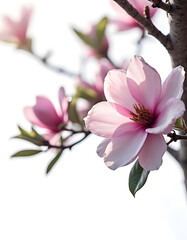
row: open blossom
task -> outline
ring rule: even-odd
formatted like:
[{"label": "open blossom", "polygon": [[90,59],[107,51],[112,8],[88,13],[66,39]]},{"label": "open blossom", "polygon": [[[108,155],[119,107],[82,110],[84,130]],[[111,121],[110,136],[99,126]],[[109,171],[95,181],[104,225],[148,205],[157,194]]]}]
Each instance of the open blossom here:
[{"label": "open blossom", "polygon": [[57,111],[52,103],[48,98],[41,96],[37,96],[36,100],[36,104],[32,107],[25,107],[24,110],[25,118],[33,124],[39,127],[46,129],[46,133],[42,136],[47,140],[49,140],[51,144],[56,144],[56,143],[59,139],[61,135],[61,131],[63,130],[63,126],[68,123],[68,112],[67,114],[68,106],[68,101],[66,96],[65,95],[64,88],[61,87],[59,91],[59,97],[60,109],[61,110]]},{"label": "open blossom", "polygon": [[98,147],[97,152],[100,157],[104,157],[104,161],[108,167],[114,170],[130,163],[139,157],[139,162],[142,167],[147,170],[155,170],[159,168],[162,163],[162,157],[168,147],[164,139],[163,134],[167,134],[171,131],[176,119],[183,115],[185,108],[184,104],[180,99],[183,92],[184,71],[182,66],[175,67],[162,85],[160,77],[156,70],[147,64],[142,57],[135,56],[130,62],[127,71],[121,70],[110,70],[105,79],[104,86],[105,96],[107,100],[96,104],[90,111],[85,120],[87,128],[92,132],[97,135],[105,138]]},{"label": "open blossom", "polygon": [[[115,1],[111,0],[111,3],[112,5],[119,15],[119,19],[114,19],[110,20],[110,23],[116,24],[118,31],[122,31],[131,29],[135,27],[137,27],[143,30],[143,28],[136,22],[134,18],[133,18],[124,11]],[[152,18],[157,10],[156,8],[151,7],[152,4],[146,0],[128,0],[130,4],[132,4],[134,8],[135,8],[142,14],[143,14],[144,8],[145,6],[149,6],[150,12],[150,17]]]},{"label": "open blossom", "polygon": [[2,20],[3,22],[3,29],[0,30],[0,40],[6,41],[10,42],[15,43],[19,46],[25,45],[26,44],[28,40],[27,35],[27,31],[30,20],[32,13],[33,8],[24,6],[21,10],[20,16],[17,20],[16,18],[15,20],[7,16],[4,16]]}]

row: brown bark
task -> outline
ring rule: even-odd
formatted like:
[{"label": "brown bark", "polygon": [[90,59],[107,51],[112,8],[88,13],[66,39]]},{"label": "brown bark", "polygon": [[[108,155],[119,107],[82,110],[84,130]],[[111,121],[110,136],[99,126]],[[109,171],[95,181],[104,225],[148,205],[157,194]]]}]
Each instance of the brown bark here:
[{"label": "brown bark", "polygon": [[[169,53],[171,57],[172,62],[172,66],[175,67],[179,65],[181,65],[184,67],[185,71],[187,73],[187,1],[185,0],[170,0],[170,4],[174,6],[174,11],[168,14],[168,18],[170,26],[170,38],[172,42],[173,46],[173,48]],[[181,141],[181,147],[178,153],[178,160],[184,172],[186,190],[187,188],[187,141]],[[187,76],[186,74],[186,78],[184,84],[184,93],[182,97],[182,99],[184,102],[187,110]],[[186,111],[184,115],[184,118],[187,123],[187,111]]]},{"label": "brown bark", "polygon": [[[152,23],[151,20],[147,19],[134,9],[130,3],[126,0],[113,0],[116,2],[130,15],[140,24],[146,29],[147,29],[148,33],[152,35],[162,43],[168,51],[171,58],[171,62],[173,67],[180,65],[184,67],[186,74],[184,85],[184,93],[182,99],[184,102],[187,109],[187,0],[168,0],[164,4],[162,0],[156,1],[157,0],[152,1],[153,3],[160,2],[157,7],[161,8],[167,12],[168,19],[170,27],[170,31],[167,36],[163,35]],[[179,163],[182,168],[184,173],[186,190],[187,190],[187,141],[181,141],[181,148],[177,153],[173,154],[173,152],[170,148],[169,151],[176,159]],[[187,110],[183,116],[187,123]]]}]

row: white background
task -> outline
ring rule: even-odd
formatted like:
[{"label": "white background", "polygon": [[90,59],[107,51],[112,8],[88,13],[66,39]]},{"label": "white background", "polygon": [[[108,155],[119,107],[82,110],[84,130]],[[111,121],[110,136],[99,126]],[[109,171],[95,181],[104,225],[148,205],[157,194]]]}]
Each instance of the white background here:
[{"label": "white background", "polygon": [[[128,189],[128,177],[131,166],[112,171],[105,166],[102,159],[97,156],[95,150],[101,139],[95,136],[91,136],[83,143],[77,146],[70,152],[65,152],[60,160],[48,176],[44,175],[47,165],[53,157],[53,153],[47,153],[24,159],[10,159],[10,155],[19,150],[32,147],[33,146],[18,140],[10,140],[10,138],[18,133],[16,125],[19,124],[23,127],[29,129],[30,125],[25,119],[22,111],[23,107],[35,104],[35,95],[46,95],[58,106],[58,90],[60,86],[66,86],[67,93],[72,93],[73,80],[65,76],[50,71],[28,54],[9,45],[0,43],[0,77],[1,81],[0,94],[1,113],[0,124],[1,140],[0,163],[0,239],[5,240],[17,239],[22,240],[52,240],[72,240],[76,239],[87,240],[105,239],[110,240],[134,239],[147,240],[167,239],[174,240],[186,240],[187,205],[182,172],[175,161],[166,153],[164,157],[164,162],[159,171],[151,172],[147,183],[134,199]],[[31,3],[35,8],[28,34],[33,37],[35,51],[39,54],[44,54],[49,50],[53,50],[54,54],[52,58],[52,62],[73,71],[79,71],[80,61],[85,54],[83,46],[71,30],[72,26],[82,29],[86,28],[90,22],[95,22],[104,16],[115,16],[115,13],[111,7],[108,0],[96,0],[92,1],[80,0],[65,1],[61,0],[46,1],[0,0],[1,4],[0,12],[1,16],[5,14],[16,15],[23,3]],[[149,64],[156,68],[164,80],[171,70],[169,57],[163,47],[150,36],[144,42],[141,54]],[[110,38],[111,46],[110,54],[116,63],[120,63],[123,59],[132,57],[135,52],[135,42],[140,33],[136,30],[114,34],[113,30],[109,30],[113,34]],[[155,19],[157,26],[167,34],[168,29],[165,14],[160,12]]]}]

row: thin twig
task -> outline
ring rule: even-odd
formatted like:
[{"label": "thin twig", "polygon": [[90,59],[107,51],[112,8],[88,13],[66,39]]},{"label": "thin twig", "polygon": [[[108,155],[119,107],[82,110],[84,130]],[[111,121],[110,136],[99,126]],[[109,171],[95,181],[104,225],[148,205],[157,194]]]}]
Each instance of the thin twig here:
[{"label": "thin twig", "polygon": [[[47,140],[45,143],[45,146],[49,147],[47,148],[49,149],[54,148],[63,150],[67,149],[71,150],[74,146],[78,144],[88,137],[91,133],[90,131],[83,132],[83,131],[81,132],[75,132],[74,134],[77,133],[84,133],[84,137],[79,140],[76,142],[70,145],[66,146],[62,145],[64,144],[60,145],[54,145],[50,144]],[[71,134],[73,135],[73,133]]]},{"label": "thin twig", "polygon": [[173,49],[173,46],[171,41],[168,35],[165,35],[156,28],[152,22],[151,19],[146,18],[142,15],[126,0],[113,0],[117,3],[132,17],[143,27],[147,30],[150,35],[154,36],[157,40],[161,42],[165,48],[169,51]]},{"label": "thin twig", "polygon": [[170,133],[166,135],[172,139],[169,141],[169,143],[178,141],[179,140],[187,140],[187,135],[180,135],[175,133],[177,132],[173,131],[173,133]]},{"label": "thin twig", "polygon": [[79,74],[72,72],[69,71],[61,67],[58,67],[48,62],[48,58],[47,57],[43,57],[43,58],[39,56],[35,53],[32,51],[30,51],[31,55],[33,56],[41,62],[49,69],[55,72],[62,74],[64,74],[70,77],[74,77],[79,75]]}]

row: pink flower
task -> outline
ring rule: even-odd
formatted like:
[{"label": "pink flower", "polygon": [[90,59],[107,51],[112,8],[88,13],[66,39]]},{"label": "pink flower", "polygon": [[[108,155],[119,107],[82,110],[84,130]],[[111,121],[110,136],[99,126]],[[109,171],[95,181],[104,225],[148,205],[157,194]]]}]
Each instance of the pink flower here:
[{"label": "pink flower", "polygon": [[[110,20],[110,23],[116,24],[118,31],[122,31],[131,29],[135,27],[137,27],[143,30],[144,30],[137,22],[120,7],[117,3],[112,0],[111,1],[111,3],[114,8],[118,13],[119,15],[119,19],[114,19]],[[152,4],[146,0],[128,0],[134,7],[135,8],[142,14],[143,14],[144,8],[145,6],[149,6],[150,12],[150,17],[153,17],[155,13],[157,10],[156,8],[152,8],[151,6]]]},{"label": "pink flower", "polygon": [[183,115],[185,108],[184,104],[180,99],[183,92],[184,71],[183,67],[179,66],[173,69],[173,70],[162,85],[160,77],[156,70],[147,64],[142,57],[135,56],[131,61],[127,70],[110,70],[105,79],[104,86],[105,96],[107,100],[96,104],[90,111],[85,120],[87,128],[96,135],[106,138],[98,147],[97,152],[100,157],[104,157],[105,164],[113,170],[128,164],[135,160],[138,156],[141,167],[147,170],[155,170],[159,168],[162,163],[162,157],[166,150],[167,146],[164,139],[163,134],[167,134],[171,131],[176,119]]},{"label": "pink flower", "polygon": [[55,144],[59,139],[61,135],[61,131],[63,130],[63,125],[67,124],[68,122],[68,112],[67,114],[68,106],[68,101],[66,96],[65,95],[64,88],[60,88],[59,93],[59,95],[60,111],[56,111],[56,110],[51,101],[47,98],[42,96],[38,96],[36,99],[36,104],[32,107],[25,107],[24,110],[25,117],[26,117],[28,121],[37,126],[43,128],[47,130],[45,134],[43,135],[45,139],[50,141],[51,144]]},{"label": "pink flower", "polygon": [[80,78],[77,79],[77,86],[81,86],[85,88],[90,89],[96,92],[97,95],[100,100],[102,100],[106,97],[104,97],[104,92],[103,88],[104,84],[104,80],[109,70],[111,70],[115,68],[107,59],[103,59],[99,61],[98,70],[95,76],[95,80],[92,84],[87,82]]},{"label": "pink flower", "polygon": [[86,35],[90,37],[91,38],[93,42],[92,43],[94,47],[87,46],[87,56],[90,57],[103,57],[107,56],[108,48],[109,48],[109,44],[108,40],[106,36],[103,37],[102,42],[100,42],[98,41],[98,37],[96,31],[96,25],[92,24],[86,32]]},{"label": "pink flower", "polygon": [[0,32],[0,40],[6,41],[18,44],[20,46],[25,44],[28,40],[27,35],[27,31],[30,20],[32,13],[32,8],[30,7],[25,7],[27,6],[23,7],[22,6],[21,13],[19,19],[15,20],[7,16],[4,16],[3,19],[4,27]]},{"label": "pink flower", "polygon": [[94,104],[103,100],[105,100],[104,92],[103,88],[104,84],[104,80],[109,70],[116,68],[106,59],[103,59],[99,61],[98,70],[95,76],[95,80],[93,83],[89,83],[81,78],[80,77],[76,79],[76,87],[82,87],[86,90],[90,90],[94,91],[95,95],[95,98],[91,101],[81,99],[77,99],[79,100],[77,103],[77,110],[81,119],[85,117],[86,116],[88,112]]}]

